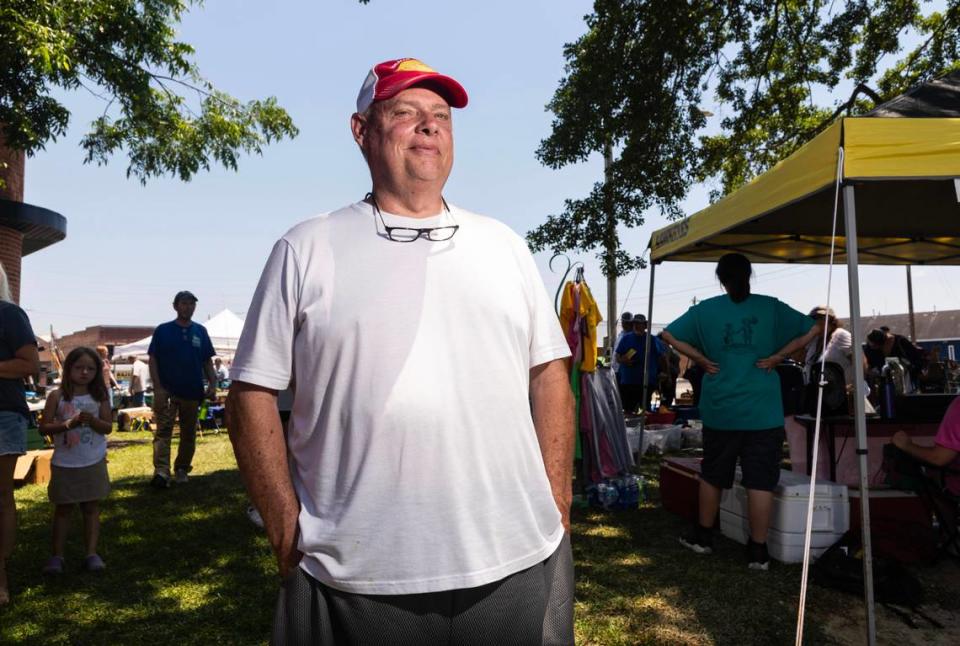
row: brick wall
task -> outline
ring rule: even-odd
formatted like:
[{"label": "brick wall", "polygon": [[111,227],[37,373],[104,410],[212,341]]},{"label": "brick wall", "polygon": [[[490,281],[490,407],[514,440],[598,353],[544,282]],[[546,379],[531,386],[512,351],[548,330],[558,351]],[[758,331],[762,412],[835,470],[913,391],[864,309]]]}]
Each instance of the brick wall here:
[{"label": "brick wall", "polygon": [[[24,195],[24,156],[22,152],[12,150],[6,147],[2,132],[2,127],[0,127],[0,176],[3,180],[4,185],[0,190],[0,198],[22,202]],[[12,297],[15,303],[19,303],[20,279],[23,235],[18,231],[4,227],[0,227],[0,259],[7,273]]]},{"label": "brick wall", "polygon": [[98,345],[104,345],[111,347],[127,344],[141,339],[152,334],[154,326],[92,326],[80,331],[66,335],[60,338],[60,347],[65,355],[75,347],[84,346],[94,348]]},{"label": "brick wall", "polygon": [[7,227],[0,226],[0,259],[7,274],[12,298],[15,303],[19,303],[22,250],[23,233]]}]

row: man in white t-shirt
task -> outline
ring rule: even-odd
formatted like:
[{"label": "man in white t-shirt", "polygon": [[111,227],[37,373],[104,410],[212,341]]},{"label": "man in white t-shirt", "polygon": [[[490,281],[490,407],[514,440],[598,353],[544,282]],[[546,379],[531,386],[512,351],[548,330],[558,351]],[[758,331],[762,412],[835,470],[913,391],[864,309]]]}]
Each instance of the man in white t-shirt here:
[{"label": "man in white t-shirt", "polygon": [[146,390],[151,385],[150,372],[147,364],[142,361],[138,358],[134,358],[132,365],[132,370],[130,387],[131,401],[131,406],[144,406],[144,394]]},{"label": "man in white t-shirt", "polygon": [[[466,106],[467,94],[459,83],[411,58],[376,64],[362,86],[350,127],[370,171],[373,190],[365,199],[297,225],[274,245],[249,310],[231,371],[230,431],[242,477],[276,554],[282,583],[273,630],[273,643],[518,644],[572,643],[573,570],[568,537],[574,419],[565,359],[570,353],[538,271],[523,239],[501,223],[447,203],[441,194],[453,163],[452,109]],[[297,385],[286,440],[281,427],[276,398],[293,380]],[[382,328],[382,311],[391,311],[391,329]]]}]

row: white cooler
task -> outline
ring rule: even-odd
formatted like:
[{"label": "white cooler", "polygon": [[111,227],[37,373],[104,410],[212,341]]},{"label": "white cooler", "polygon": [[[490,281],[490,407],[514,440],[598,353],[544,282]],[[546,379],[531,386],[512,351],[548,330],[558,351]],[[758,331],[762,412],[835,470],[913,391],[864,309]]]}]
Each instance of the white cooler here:
[{"label": "white cooler", "polygon": [[[785,563],[801,562],[803,558],[804,537],[809,485],[809,476],[781,469],[780,482],[774,493],[774,503],[767,543],[771,557]],[[846,485],[818,479],[815,486],[811,543],[811,555],[816,558],[843,536],[850,526],[848,491]],[[747,493],[740,483],[741,473],[738,467],[734,488],[723,492],[720,507],[720,528],[723,535],[745,545],[749,536],[749,525],[747,509]]]}]

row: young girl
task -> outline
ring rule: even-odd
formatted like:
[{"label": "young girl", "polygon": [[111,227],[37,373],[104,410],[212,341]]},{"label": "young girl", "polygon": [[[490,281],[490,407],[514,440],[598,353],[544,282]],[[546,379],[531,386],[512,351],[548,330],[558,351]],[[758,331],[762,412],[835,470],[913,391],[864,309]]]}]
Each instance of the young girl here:
[{"label": "young girl", "polygon": [[88,347],[78,347],[70,352],[64,362],[62,387],[48,396],[40,427],[40,432],[54,437],[54,451],[48,495],[55,508],[53,522],[53,554],[43,569],[44,574],[59,574],[63,573],[65,542],[71,514],[75,505],[79,504],[83,513],[86,556],[83,568],[89,571],[102,571],[106,565],[96,551],[99,532],[99,502],[109,494],[110,487],[106,463],[106,435],[112,431],[112,415],[105,383],[102,377],[103,366],[98,353]]}]

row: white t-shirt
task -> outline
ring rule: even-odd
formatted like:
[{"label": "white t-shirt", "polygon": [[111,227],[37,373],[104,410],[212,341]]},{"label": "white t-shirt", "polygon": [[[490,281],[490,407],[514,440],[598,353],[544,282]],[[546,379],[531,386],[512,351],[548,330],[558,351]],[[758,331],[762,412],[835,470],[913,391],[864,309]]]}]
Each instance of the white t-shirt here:
[{"label": "white t-shirt", "polygon": [[299,224],[275,244],[250,306],[231,372],[231,378],[282,391],[294,377],[297,387],[288,439],[294,485],[300,501],[300,550],[306,555],[300,565],[312,576],[337,589],[366,594],[409,594],[473,587],[496,581],[546,559],[560,543],[564,532],[544,468],[529,405],[529,369],[570,354],[539,273],[523,240],[500,222],[451,206],[451,213],[420,219],[382,214],[387,225],[423,228],[457,223],[461,228],[450,241],[398,243],[386,239],[370,205],[361,202]]},{"label": "white t-shirt", "polygon": [[[70,431],[53,435],[54,453],[51,459],[52,464],[61,467],[81,468],[96,464],[106,457],[107,441],[105,436],[95,431],[88,425],[80,425]],[[64,400],[61,391],[61,398],[58,403],[56,417],[57,421],[66,421],[81,412],[86,412],[99,418],[100,404],[88,394],[76,395],[69,401]],[[79,433],[79,443],[71,447],[66,445],[66,436],[68,432]]]},{"label": "white t-shirt", "polygon": [[131,392],[134,394],[145,391],[151,384],[151,380],[149,368],[146,363],[143,362],[138,359],[132,365],[132,375],[139,378],[139,389],[132,389],[137,380],[131,380]]}]

